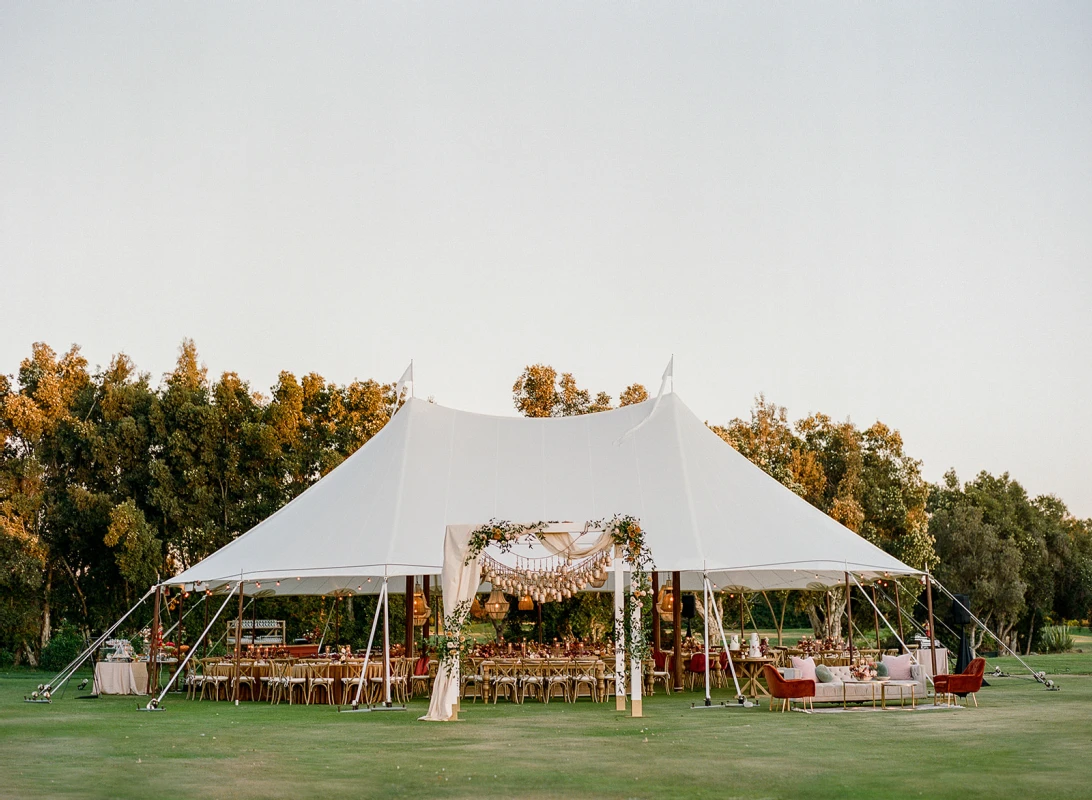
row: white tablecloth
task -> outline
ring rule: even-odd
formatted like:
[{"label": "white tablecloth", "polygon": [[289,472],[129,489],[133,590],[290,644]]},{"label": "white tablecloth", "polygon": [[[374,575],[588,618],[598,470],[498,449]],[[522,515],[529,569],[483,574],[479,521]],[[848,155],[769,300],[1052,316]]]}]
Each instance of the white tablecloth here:
[{"label": "white tablecloth", "polygon": [[147,662],[99,662],[95,664],[94,685],[94,694],[123,695],[147,695],[148,679]]}]

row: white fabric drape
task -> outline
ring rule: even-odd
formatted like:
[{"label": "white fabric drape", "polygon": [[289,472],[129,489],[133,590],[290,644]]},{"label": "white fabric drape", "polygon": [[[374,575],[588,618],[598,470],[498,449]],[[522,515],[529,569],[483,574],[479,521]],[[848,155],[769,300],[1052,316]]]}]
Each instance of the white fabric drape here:
[{"label": "white fabric drape", "polygon": [[[446,613],[450,613],[462,603],[471,601],[477,590],[481,580],[480,558],[475,558],[464,564],[471,534],[481,525],[447,525],[444,548],[444,563],[441,577],[443,604]],[[427,721],[450,721],[454,716],[454,709],[459,700],[460,688],[459,665],[448,666],[442,660],[433,687],[428,713],[419,719]],[[457,628],[461,629],[466,620],[457,620]]]},{"label": "white fabric drape", "polygon": [[544,546],[551,554],[566,556],[576,559],[590,556],[609,549],[612,543],[612,538],[610,532],[606,531],[586,542],[579,542],[583,534],[577,533],[538,531],[537,536]]}]

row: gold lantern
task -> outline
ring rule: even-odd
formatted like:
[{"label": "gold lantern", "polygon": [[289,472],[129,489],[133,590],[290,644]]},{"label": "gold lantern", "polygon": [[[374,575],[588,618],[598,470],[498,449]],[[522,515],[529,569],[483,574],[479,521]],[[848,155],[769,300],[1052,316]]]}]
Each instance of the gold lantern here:
[{"label": "gold lantern", "polygon": [[674,611],[674,593],[671,578],[660,588],[659,595],[657,599],[657,607],[659,611],[661,619],[668,622],[672,620]]},{"label": "gold lantern", "polygon": [[470,614],[473,619],[483,619],[484,613],[482,606],[476,593],[473,598],[470,610]]},{"label": "gold lantern", "polygon": [[521,611],[531,611],[534,607],[534,602],[530,595],[525,594],[519,598],[518,609]]},{"label": "gold lantern", "polygon": [[503,592],[498,589],[494,588],[491,593],[484,606],[486,613],[490,619],[498,622],[504,620],[508,613],[510,605]]},{"label": "gold lantern", "polygon": [[414,587],[412,609],[414,627],[421,627],[426,624],[430,616],[431,610],[425,597],[420,582],[417,582]]}]

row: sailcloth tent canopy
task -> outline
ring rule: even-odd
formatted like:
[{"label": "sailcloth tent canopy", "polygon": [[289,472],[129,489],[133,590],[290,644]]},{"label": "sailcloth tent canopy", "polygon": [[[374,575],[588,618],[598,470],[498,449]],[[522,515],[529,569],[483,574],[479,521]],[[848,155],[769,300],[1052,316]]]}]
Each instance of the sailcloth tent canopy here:
[{"label": "sailcloth tent canopy", "polygon": [[473,414],[411,398],[376,436],[308,490],[242,536],[167,582],[200,589],[225,590],[243,577],[246,593],[281,594],[375,593],[382,577],[441,573],[447,525],[484,524],[493,519],[516,522],[569,521],[577,532],[588,520],[608,520],[617,513],[638,517],[657,570],[685,572],[685,588],[700,588],[702,571],[721,587],[804,589],[841,584],[847,571],[866,579],[919,573],[818,510],[759,469],[708,429],[673,392],[658,399],[585,416],[541,419]]}]

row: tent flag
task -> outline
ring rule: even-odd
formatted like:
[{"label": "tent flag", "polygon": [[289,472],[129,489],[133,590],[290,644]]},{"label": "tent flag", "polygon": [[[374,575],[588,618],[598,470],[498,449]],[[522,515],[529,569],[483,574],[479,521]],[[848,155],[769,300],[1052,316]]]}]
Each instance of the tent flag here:
[{"label": "tent flag", "polygon": [[578,534],[587,522],[627,514],[639,519],[657,571],[682,571],[685,591],[702,591],[702,575],[707,573],[715,588],[805,589],[844,584],[847,570],[863,580],[919,573],[829,517],[758,468],[714,433],[673,392],[664,392],[657,405],[653,399],[609,411],[572,417],[534,418],[496,416],[459,411],[411,397],[375,436],[320,480],[264,521],[169,581],[215,592],[244,578],[247,594],[376,594],[384,577],[441,574],[445,531],[449,525],[483,525],[494,519],[518,522],[564,520]]}]

